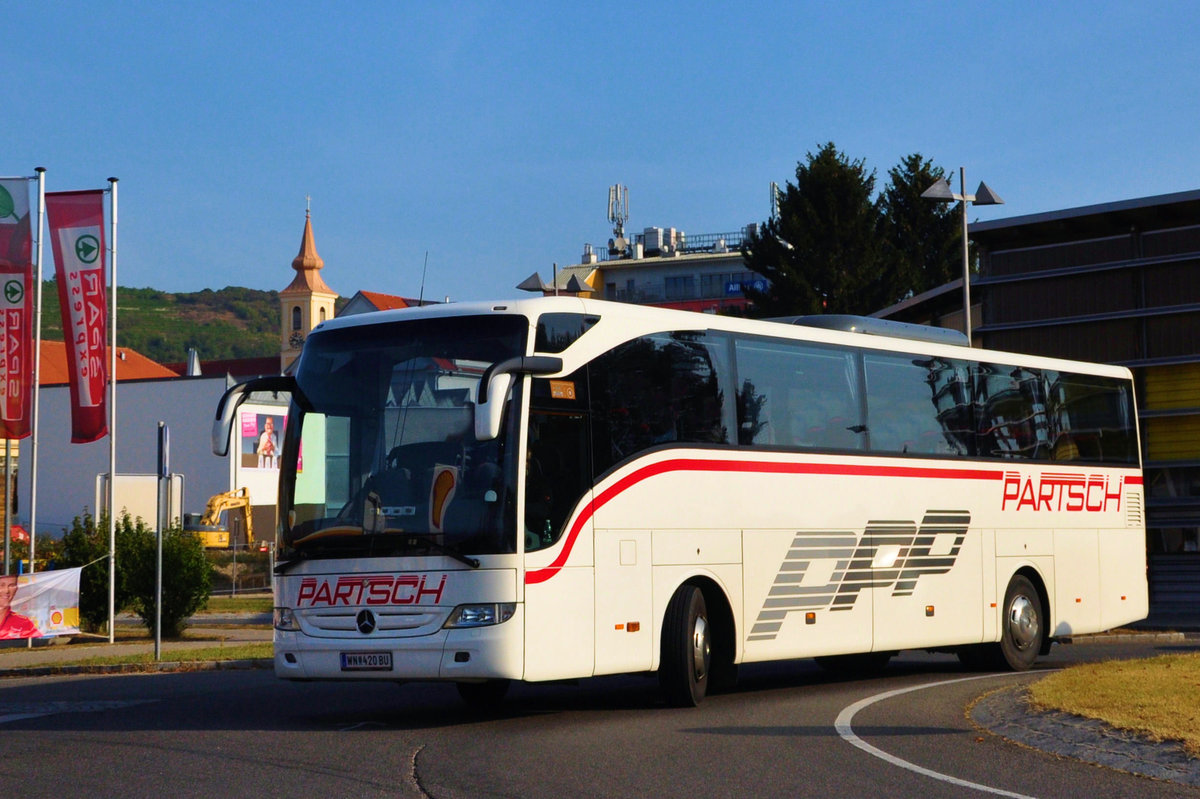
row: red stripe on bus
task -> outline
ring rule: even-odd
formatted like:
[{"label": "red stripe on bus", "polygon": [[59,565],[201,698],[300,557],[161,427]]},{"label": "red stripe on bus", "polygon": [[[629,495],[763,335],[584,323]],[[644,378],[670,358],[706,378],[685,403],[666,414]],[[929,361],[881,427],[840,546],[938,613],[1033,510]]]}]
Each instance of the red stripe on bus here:
[{"label": "red stripe on bus", "polygon": [[648,478],[671,472],[689,471],[759,473],[770,474],[812,474],[854,476],[961,479],[968,480],[1002,480],[1005,472],[1000,469],[963,469],[922,467],[780,462],[767,462],[682,458],[657,462],[640,468],[622,478],[593,498],[577,516],[558,555],[548,566],[526,572],[525,584],[537,584],[550,579],[564,566],[583,526],[599,508],[632,486]]}]

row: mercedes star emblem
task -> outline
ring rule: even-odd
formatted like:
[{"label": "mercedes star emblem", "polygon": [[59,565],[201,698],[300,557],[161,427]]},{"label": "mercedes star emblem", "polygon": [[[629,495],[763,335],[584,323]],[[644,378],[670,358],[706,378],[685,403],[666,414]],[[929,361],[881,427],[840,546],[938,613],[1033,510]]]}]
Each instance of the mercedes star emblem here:
[{"label": "mercedes star emblem", "polygon": [[367,635],[373,632],[376,627],[376,620],[374,615],[371,610],[364,609],[357,614],[356,619],[356,625],[361,634]]}]

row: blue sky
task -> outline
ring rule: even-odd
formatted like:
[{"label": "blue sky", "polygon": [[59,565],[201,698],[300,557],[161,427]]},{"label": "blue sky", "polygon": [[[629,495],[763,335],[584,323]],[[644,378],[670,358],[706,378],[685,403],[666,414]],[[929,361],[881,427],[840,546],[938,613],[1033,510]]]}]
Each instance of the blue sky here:
[{"label": "blue sky", "polygon": [[969,191],[983,178],[1008,204],[974,210],[971,219],[991,219],[1200,188],[1200,48],[1194,42],[1200,11],[1194,3],[707,3],[562,4],[473,2],[324,4],[294,1],[244,3],[20,3],[4,11],[6,62],[0,95],[10,123],[0,151],[0,175],[20,175],[45,166],[48,191],[105,187],[109,175],[120,177],[119,283],[183,292],[232,285],[278,290],[289,283],[309,195],[325,281],[344,296],[361,289],[416,296],[427,251],[426,297],[465,300],[514,296],[514,285],[532,272],[579,261],[584,243],[608,241],[607,186],[619,182],[630,187],[630,230],[671,225],[693,234],[734,230],[769,215],[769,183],[793,178],[797,162],[828,140],[877,171],[880,185],[904,155],[918,151],[949,171],[965,165]]}]

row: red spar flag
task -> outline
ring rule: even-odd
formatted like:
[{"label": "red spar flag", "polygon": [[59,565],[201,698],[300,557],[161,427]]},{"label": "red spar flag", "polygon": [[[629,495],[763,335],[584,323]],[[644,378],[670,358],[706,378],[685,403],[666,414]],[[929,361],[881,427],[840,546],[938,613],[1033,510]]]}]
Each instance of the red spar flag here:
[{"label": "red spar flag", "polygon": [[9,439],[23,438],[31,433],[31,422],[33,367],[33,293],[34,283],[31,256],[31,235],[29,189],[32,178],[0,178],[0,434]]},{"label": "red spar flag", "polygon": [[106,321],[104,212],[103,207],[104,190],[46,193],[46,208],[56,268],[56,276],[67,352],[72,406],[72,443],[86,443],[97,440],[108,433],[107,422],[105,343]]}]

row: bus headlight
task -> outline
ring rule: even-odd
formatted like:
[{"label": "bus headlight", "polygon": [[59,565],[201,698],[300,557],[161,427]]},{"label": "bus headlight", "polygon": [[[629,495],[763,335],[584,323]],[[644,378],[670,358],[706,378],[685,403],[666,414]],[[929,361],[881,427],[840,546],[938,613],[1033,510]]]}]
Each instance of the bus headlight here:
[{"label": "bus headlight", "polygon": [[292,609],[287,607],[275,607],[273,610],[273,625],[275,629],[289,631],[300,631],[300,626],[296,617]]},{"label": "bus headlight", "polygon": [[460,605],[453,610],[444,625],[445,628],[464,628],[488,626],[502,623],[510,619],[515,614],[515,603],[489,603],[485,604],[474,604]]}]

